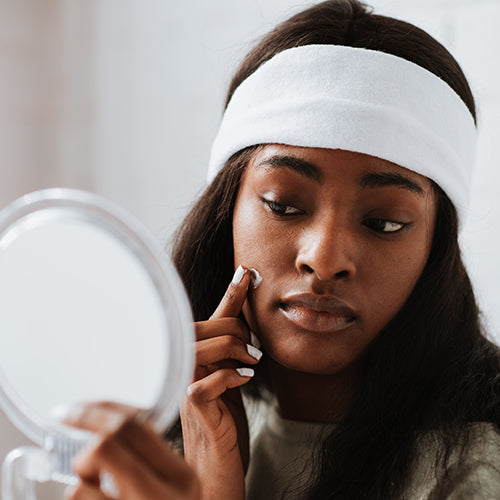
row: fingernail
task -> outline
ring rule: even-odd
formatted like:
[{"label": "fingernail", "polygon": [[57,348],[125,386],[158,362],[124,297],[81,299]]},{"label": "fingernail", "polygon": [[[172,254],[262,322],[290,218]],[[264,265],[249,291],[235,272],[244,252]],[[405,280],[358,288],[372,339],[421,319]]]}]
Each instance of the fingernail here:
[{"label": "fingernail", "polygon": [[258,360],[261,358],[263,353],[258,349],[252,345],[248,344],[246,346],[248,354],[255,359]]},{"label": "fingernail", "polygon": [[61,422],[72,419],[76,418],[79,414],[79,410],[77,406],[64,403],[53,406],[50,410],[50,415],[52,419]]},{"label": "fingernail", "polygon": [[232,283],[236,285],[240,283],[242,279],[246,272],[246,268],[245,270],[240,264],[233,275]]},{"label": "fingernail", "polygon": [[258,287],[262,281],[262,277],[261,276],[257,270],[253,268],[250,269],[250,270],[252,277],[252,278],[251,282],[254,289]]},{"label": "fingernail", "polygon": [[261,344],[259,340],[251,330],[250,332],[250,336],[251,344],[255,347],[259,349],[261,346]]},{"label": "fingernail", "polygon": [[244,367],[242,368],[237,368],[236,371],[243,377],[253,377],[254,375],[254,371],[252,368],[248,368]]}]

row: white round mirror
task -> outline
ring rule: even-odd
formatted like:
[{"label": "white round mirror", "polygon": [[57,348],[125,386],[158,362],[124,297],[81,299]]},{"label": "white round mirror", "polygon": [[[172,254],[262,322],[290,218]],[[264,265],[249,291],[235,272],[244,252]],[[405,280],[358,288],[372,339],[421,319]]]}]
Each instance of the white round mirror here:
[{"label": "white round mirror", "polygon": [[[89,434],[62,425],[51,418],[51,411],[56,405],[93,401],[113,401],[143,408],[143,413],[161,433],[174,418],[192,373],[192,320],[189,305],[180,281],[170,261],[156,242],[134,219],[106,200],[86,192],[63,189],[52,189],[32,193],[15,202],[0,213],[0,403],[12,422],[27,436],[43,447],[79,448],[89,438]],[[61,458],[60,473],[70,473],[70,463]]]}]

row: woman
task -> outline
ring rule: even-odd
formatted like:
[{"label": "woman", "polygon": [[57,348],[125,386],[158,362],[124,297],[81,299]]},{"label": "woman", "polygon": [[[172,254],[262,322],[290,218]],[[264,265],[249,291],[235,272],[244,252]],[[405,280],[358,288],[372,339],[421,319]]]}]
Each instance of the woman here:
[{"label": "woman", "polygon": [[[466,213],[468,183],[473,160],[475,109],[470,89],[456,61],[439,43],[413,25],[373,14],[356,0],[332,0],[317,5],[280,24],[246,57],[230,85],[223,122],[212,153],[209,185],[187,218],[176,240],[174,259],[192,303],[197,335],[197,370],[181,413],[185,462],[171,451],[153,432],[116,408],[91,407],[70,422],[103,433],[101,443],[78,458],[75,468],[83,481],[71,498],[106,498],[99,488],[99,472],[111,471],[123,498],[246,498],[388,499],[497,498],[500,494],[499,349],[484,336],[471,285],[461,260],[457,236]],[[250,330],[263,346],[261,351],[251,344]],[[248,393],[244,406],[239,388],[244,386]],[[252,431],[249,439],[247,412]]]}]

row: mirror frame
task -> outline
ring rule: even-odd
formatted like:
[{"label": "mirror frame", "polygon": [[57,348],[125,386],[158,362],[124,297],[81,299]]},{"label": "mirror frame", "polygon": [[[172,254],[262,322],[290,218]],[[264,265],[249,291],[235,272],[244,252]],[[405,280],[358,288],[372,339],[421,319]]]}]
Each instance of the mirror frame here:
[{"label": "mirror frame", "polygon": [[[131,215],[110,201],[95,194],[79,190],[63,188],[53,188],[30,193],[18,199],[0,212],[0,251],[17,234],[35,224],[40,216],[62,220],[83,220],[108,232],[123,243],[138,259],[151,278],[160,298],[165,315],[168,352],[166,373],[160,393],[154,406],[139,413],[139,417],[149,420],[158,432],[163,432],[178,414],[179,405],[184,398],[186,386],[191,382],[194,365],[194,329],[190,306],[182,283],[171,261],[153,236]],[[0,365],[0,405],[14,425],[30,439],[46,449],[63,448],[75,451],[92,438],[93,434],[56,423],[35,413],[19,397],[6,378]]]}]

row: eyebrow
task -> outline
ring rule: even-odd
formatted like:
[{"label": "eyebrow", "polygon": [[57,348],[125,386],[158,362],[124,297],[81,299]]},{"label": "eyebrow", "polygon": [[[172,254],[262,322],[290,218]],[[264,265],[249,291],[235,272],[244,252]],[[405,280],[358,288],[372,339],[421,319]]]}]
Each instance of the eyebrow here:
[{"label": "eyebrow", "polygon": [[263,160],[256,165],[256,168],[277,167],[284,167],[302,175],[319,183],[323,181],[323,175],[320,169],[315,165],[307,161],[294,156],[280,155],[274,155]]},{"label": "eyebrow", "polygon": [[[300,158],[294,156],[282,155],[274,155],[264,159],[254,166],[257,168],[264,168],[268,167],[279,168],[284,167],[302,175],[319,183],[323,182],[324,176],[320,169],[314,164]],[[423,196],[425,191],[419,184],[403,174],[392,172],[371,172],[362,176],[360,183],[361,187],[366,188],[393,186],[405,189]]]},{"label": "eyebrow", "polygon": [[424,189],[417,183],[404,175],[399,173],[390,172],[372,173],[368,173],[362,176],[360,183],[363,188],[394,186],[405,189],[423,196],[424,194]]}]

